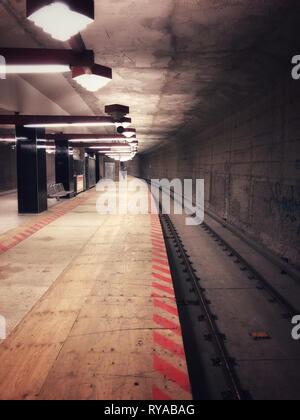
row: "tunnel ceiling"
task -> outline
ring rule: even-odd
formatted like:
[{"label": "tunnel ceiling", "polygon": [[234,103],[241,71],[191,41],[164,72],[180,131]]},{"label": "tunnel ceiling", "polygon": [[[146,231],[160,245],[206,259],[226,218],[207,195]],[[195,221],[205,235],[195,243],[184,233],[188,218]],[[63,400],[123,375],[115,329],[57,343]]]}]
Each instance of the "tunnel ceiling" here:
[{"label": "tunnel ceiling", "polygon": [[[96,94],[88,93],[73,83],[68,76],[57,75],[49,77],[41,76],[26,76],[26,80],[60,106],[64,112],[72,114],[103,114],[105,104],[122,103],[130,106],[133,126],[137,128],[142,153],[177,139],[186,139],[216,120],[220,120],[223,113],[261,89],[274,78],[279,71],[289,69],[291,51],[295,52],[293,44],[299,21],[299,3],[292,0],[141,0],[96,0],[96,23],[91,25],[82,35],[87,48],[94,49],[98,63],[112,67],[114,74],[113,82]],[[62,44],[51,39],[25,19],[25,0],[2,0],[0,4],[0,46],[5,47],[48,47],[69,48],[69,43]],[[17,111],[26,113],[26,104],[24,100]]]}]

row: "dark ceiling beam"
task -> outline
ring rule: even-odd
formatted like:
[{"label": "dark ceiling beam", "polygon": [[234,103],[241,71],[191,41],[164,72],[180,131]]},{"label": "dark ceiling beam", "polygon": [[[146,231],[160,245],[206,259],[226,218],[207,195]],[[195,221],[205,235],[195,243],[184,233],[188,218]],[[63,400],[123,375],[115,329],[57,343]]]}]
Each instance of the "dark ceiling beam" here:
[{"label": "dark ceiling beam", "polygon": [[[89,124],[98,123],[103,124],[114,125],[115,123],[113,118],[108,116],[73,116],[65,115],[67,116],[31,115],[27,115],[11,114],[9,115],[0,115],[0,125],[39,125],[46,124],[44,125],[53,124]],[[122,122],[131,123],[131,118],[123,118]]]},{"label": "dark ceiling beam", "polygon": [[69,145],[73,147],[83,147],[87,148],[92,147],[105,147],[109,148],[117,146],[117,147],[124,148],[129,148],[130,146],[131,145],[127,143],[109,142],[111,143],[105,142],[101,143],[97,142],[91,142],[85,143],[87,142],[77,143],[69,142]]},{"label": "dark ceiling beam", "polygon": [[4,57],[7,65],[66,65],[82,67],[83,66],[90,67],[94,65],[94,52],[91,50],[55,49],[20,48],[0,48],[0,55]]},{"label": "dark ceiling beam", "polygon": [[107,139],[111,140],[128,141],[128,140],[125,136],[118,134],[80,134],[76,133],[72,134],[68,133],[59,133],[57,134],[46,134],[46,138],[50,140],[103,140]]}]

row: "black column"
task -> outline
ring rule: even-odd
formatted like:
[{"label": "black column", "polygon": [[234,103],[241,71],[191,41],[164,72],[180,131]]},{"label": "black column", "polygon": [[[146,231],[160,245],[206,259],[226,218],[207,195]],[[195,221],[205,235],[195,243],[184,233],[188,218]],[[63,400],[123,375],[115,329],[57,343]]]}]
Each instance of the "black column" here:
[{"label": "black column", "polygon": [[45,129],[40,129],[28,128],[21,126],[16,126],[17,152],[17,169],[18,203],[18,209],[20,214],[36,213],[40,213],[47,210],[47,182],[46,159],[46,150]]},{"label": "black column", "polygon": [[87,151],[85,151],[84,167],[85,169],[85,186],[86,190],[88,190],[90,186],[89,185],[89,155]]},{"label": "black column", "polygon": [[55,143],[56,148],[55,159],[56,179],[56,183],[62,183],[66,191],[71,191],[69,198],[73,197],[75,195],[74,190],[74,164],[72,152],[69,148],[69,144],[68,140],[56,140]]},{"label": "black column", "polygon": [[98,152],[96,155],[96,185],[99,182],[100,178],[100,155]]}]

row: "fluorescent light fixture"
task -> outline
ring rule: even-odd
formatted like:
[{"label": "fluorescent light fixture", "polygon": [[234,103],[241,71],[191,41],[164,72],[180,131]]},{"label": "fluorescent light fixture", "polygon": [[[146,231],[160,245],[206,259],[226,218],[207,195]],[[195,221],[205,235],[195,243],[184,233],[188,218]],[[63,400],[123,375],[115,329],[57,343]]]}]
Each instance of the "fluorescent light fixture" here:
[{"label": "fluorescent light fixture", "polygon": [[107,85],[112,79],[112,69],[101,65],[96,64],[91,67],[74,67],[72,70],[72,76],[75,81],[81,86],[90,92],[96,92]]},{"label": "fluorescent light fixture", "polygon": [[112,137],[112,138],[107,137],[107,138],[100,139],[94,138],[96,139],[90,138],[92,139],[72,139],[72,137],[69,141],[73,143],[99,143],[116,141],[116,138]]},{"label": "fluorescent light fixture", "polygon": [[16,143],[16,138],[0,138],[0,142],[12,143]]},{"label": "fluorescent light fixture", "polygon": [[[128,141],[124,136],[115,134],[101,134],[95,133],[91,134],[81,133],[57,133],[55,134],[47,134],[47,140],[68,140],[72,142],[86,143],[90,143],[92,142],[96,143],[107,142],[113,142],[124,143]],[[110,119],[107,120],[111,121]]]},{"label": "fluorescent light fixture", "polygon": [[114,144],[108,143],[107,145],[105,144],[97,146],[98,145],[89,147],[94,149],[101,148],[107,148],[114,149],[123,150],[127,151],[127,148],[129,151],[130,147],[126,144]]},{"label": "fluorescent light fixture", "polygon": [[94,54],[92,50],[78,51],[67,49],[49,49],[27,48],[0,48],[0,54],[4,59],[1,63],[1,74],[41,74],[64,73],[69,72],[73,69],[85,67],[94,67]]},{"label": "fluorescent light fixture", "polygon": [[45,32],[51,35],[53,38],[64,42],[69,40],[69,39],[85,29],[88,25],[94,21],[94,0],[60,0],[56,1],[46,0],[27,0],[27,18],[31,21]]},{"label": "fluorescent light fixture", "polygon": [[35,65],[7,65],[4,70],[6,74],[45,74],[62,73],[69,72],[70,70],[70,66],[64,65],[45,65],[41,64],[39,65],[33,64]]},{"label": "fluorescent light fixture", "polygon": [[26,124],[25,127],[30,128],[59,128],[78,127],[97,127],[108,126],[113,125],[113,123],[105,122],[101,122],[91,123],[87,122],[85,123],[51,123],[31,124]]},{"label": "fluorescent light fixture", "polygon": [[[111,117],[105,116],[77,116],[65,115],[61,116],[49,115],[28,115],[14,114],[4,115],[0,114],[0,125],[21,125],[30,128],[51,128],[74,127],[93,127],[114,126],[115,122]],[[126,118],[125,121],[131,122],[131,118]],[[82,137],[85,138],[84,134]]]},{"label": "fluorescent light fixture", "polygon": [[116,153],[118,154],[112,153],[107,153],[106,156],[112,159],[117,161],[126,162],[131,160],[135,157],[136,153]]},{"label": "fluorescent light fixture", "polygon": [[89,148],[93,150],[100,150],[104,149],[105,150],[107,149],[112,151],[116,153],[121,153],[125,152],[130,153],[131,151],[129,148],[128,150],[125,148],[115,147],[111,146],[113,147],[95,146],[93,146]]}]

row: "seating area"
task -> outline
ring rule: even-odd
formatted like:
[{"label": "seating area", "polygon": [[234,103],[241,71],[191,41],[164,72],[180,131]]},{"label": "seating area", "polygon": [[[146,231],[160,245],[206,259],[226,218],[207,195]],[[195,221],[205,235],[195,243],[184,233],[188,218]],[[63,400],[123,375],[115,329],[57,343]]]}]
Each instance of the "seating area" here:
[{"label": "seating area", "polygon": [[55,198],[58,200],[61,198],[67,197],[68,195],[74,193],[71,191],[66,191],[62,183],[57,183],[59,184],[48,184],[47,191],[48,198]]}]

